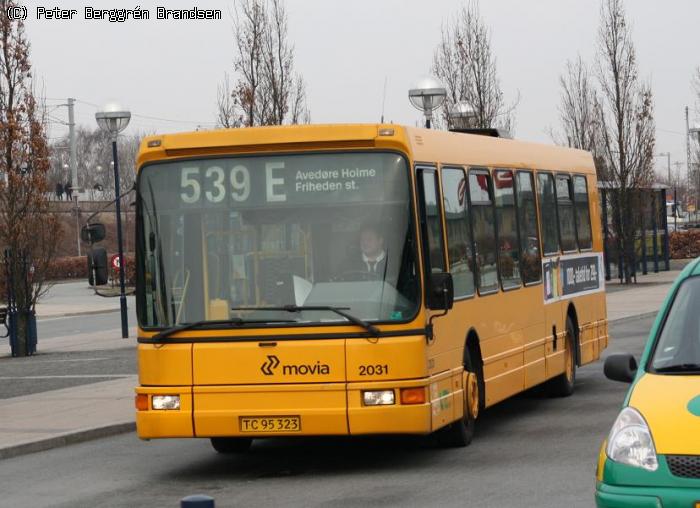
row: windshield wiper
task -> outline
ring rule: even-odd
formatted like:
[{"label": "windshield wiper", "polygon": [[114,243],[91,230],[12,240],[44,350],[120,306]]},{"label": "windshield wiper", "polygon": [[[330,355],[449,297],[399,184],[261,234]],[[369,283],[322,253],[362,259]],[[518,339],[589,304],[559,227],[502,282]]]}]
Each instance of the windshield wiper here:
[{"label": "windshield wiper", "polygon": [[686,372],[700,372],[700,364],[696,363],[682,363],[684,364],[679,364],[655,368],[654,371],[658,373],[663,373]]},{"label": "windshield wiper", "polygon": [[318,306],[308,306],[286,305],[281,307],[235,307],[230,310],[257,311],[284,311],[289,312],[312,311],[329,311],[334,312],[356,325],[363,328],[376,338],[380,334],[380,330],[375,326],[355,316],[344,311],[350,309],[347,307]]},{"label": "windshield wiper", "polygon": [[246,324],[269,323],[283,323],[296,322],[293,320],[250,320],[237,317],[225,320],[203,320],[174,326],[161,331],[152,337],[153,340],[158,340],[169,337],[171,335],[178,332],[203,327],[216,326],[220,326],[224,325],[229,326],[240,326]]}]

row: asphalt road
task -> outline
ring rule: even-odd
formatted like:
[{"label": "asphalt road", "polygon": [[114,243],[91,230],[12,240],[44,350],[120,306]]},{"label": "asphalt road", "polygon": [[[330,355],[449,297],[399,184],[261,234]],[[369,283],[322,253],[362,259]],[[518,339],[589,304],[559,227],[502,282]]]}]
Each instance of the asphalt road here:
[{"label": "asphalt road", "polygon": [[[120,337],[120,312],[109,312],[100,314],[38,319],[37,326],[39,341],[39,354],[31,357],[17,358],[0,358],[0,399],[3,399],[98,382],[136,374],[136,356],[133,348],[93,351],[81,351],[61,352],[55,351],[43,352],[42,345],[50,344],[53,338],[114,330],[114,337]],[[130,309],[129,321],[132,327],[137,323],[134,310]]]},{"label": "asphalt road", "polygon": [[[56,352],[44,353],[30,357],[10,358],[0,359],[0,399],[15,397],[109,380],[132,375],[137,373],[135,352],[133,348],[112,350],[77,352]],[[2,502],[0,497],[0,507]]]},{"label": "asphalt road", "polygon": [[[3,506],[117,507],[136,506],[177,507],[182,496],[203,492],[216,498],[216,507],[278,506],[291,507],[451,506],[486,507],[593,507],[594,477],[597,452],[621,405],[627,386],[604,379],[601,362],[579,369],[575,395],[565,399],[550,399],[532,391],[488,409],[479,421],[477,435],[470,448],[442,449],[434,447],[429,439],[328,439],[272,440],[256,442],[249,454],[231,457],[217,455],[205,440],[168,440],[141,442],[132,434],[99,440],[6,460],[0,463],[3,478],[0,502]],[[639,356],[653,319],[649,318],[612,327],[613,343],[607,352],[628,351]]]},{"label": "asphalt road", "polygon": [[[61,337],[70,335],[109,330],[117,330],[116,335],[118,337],[121,324],[120,317],[120,313],[118,310],[113,312],[107,312],[96,314],[89,314],[77,316],[53,317],[37,319],[37,332],[39,341],[50,340],[55,337]],[[128,316],[129,326],[135,326],[137,322],[135,310],[132,305],[128,307]]]}]

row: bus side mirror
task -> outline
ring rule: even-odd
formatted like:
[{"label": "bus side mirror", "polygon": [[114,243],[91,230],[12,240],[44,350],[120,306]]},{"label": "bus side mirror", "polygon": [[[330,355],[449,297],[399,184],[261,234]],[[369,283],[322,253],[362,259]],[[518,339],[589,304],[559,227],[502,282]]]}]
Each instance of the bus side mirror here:
[{"label": "bus side mirror", "polygon": [[631,383],[635,378],[638,368],[637,362],[631,354],[624,353],[622,354],[613,354],[607,357],[604,364],[604,373],[607,378],[616,381]]},{"label": "bus side mirror", "polygon": [[105,238],[106,234],[106,230],[104,224],[100,223],[91,223],[93,224],[88,224],[82,227],[80,235],[82,241],[89,244],[93,244],[101,241]]},{"label": "bus side mirror", "polygon": [[428,306],[431,310],[442,310],[446,311],[452,309],[454,298],[454,291],[452,275],[446,272],[430,273],[430,286]]},{"label": "bus side mirror", "polygon": [[108,275],[107,254],[106,249],[99,247],[91,249],[93,250],[87,254],[88,281],[90,286],[97,286],[107,284],[108,280]]}]

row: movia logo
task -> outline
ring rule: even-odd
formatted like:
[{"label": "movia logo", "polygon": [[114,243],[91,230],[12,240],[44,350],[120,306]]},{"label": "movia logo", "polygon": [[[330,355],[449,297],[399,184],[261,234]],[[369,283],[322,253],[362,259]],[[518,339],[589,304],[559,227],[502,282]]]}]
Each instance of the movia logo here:
[{"label": "movia logo", "polygon": [[[319,361],[314,364],[282,364],[282,375],[286,376],[293,375],[312,375],[317,374],[322,375],[326,375],[330,374],[330,366]],[[268,355],[266,361],[262,364],[261,369],[262,373],[268,376],[274,375],[276,370],[280,365],[280,361],[278,357],[274,355]]]},{"label": "movia logo", "polygon": [[277,356],[273,355],[267,355],[267,361],[263,363],[261,367],[261,371],[266,375],[273,375],[275,369],[279,366],[280,362]]}]

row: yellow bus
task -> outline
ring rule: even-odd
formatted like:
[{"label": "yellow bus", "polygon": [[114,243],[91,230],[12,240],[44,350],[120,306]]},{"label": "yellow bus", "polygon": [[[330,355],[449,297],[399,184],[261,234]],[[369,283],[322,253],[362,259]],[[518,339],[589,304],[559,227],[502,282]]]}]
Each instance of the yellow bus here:
[{"label": "yellow bus", "polygon": [[608,342],[598,198],[593,158],[587,152],[484,136],[381,124],[262,127],[152,136],[144,139],[138,156],[137,201],[137,290],[139,385],[136,389],[137,428],[140,438],[209,438],[218,453],[245,451],[254,438],[306,435],[435,434],[444,445],[463,446],[471,441],[480,411],[542,382],[552,394],[564,396],[573,392],[576,367],[598,359]]}]

